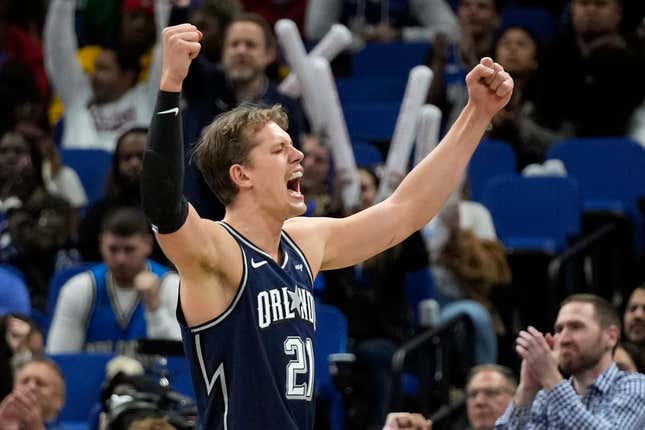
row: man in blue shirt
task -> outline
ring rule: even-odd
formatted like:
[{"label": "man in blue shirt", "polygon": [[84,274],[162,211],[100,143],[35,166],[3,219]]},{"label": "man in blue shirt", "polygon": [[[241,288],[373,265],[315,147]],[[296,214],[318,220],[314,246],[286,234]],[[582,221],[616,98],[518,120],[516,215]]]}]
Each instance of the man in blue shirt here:
[{"label": "man in blue shirt", "polygon": [[[597,430],[604,429],[639,430],[645,428],[645,375],[631,374],[619,370],[613,360],[613,353],[620,337],[620,319],[611,304],[599,297],[588,294],[577,294],[566,299],[561,306],[555,325],[555,335],[541,333],[532,327],[520,332],[515,349],[523,359],[519,386],[513,400],[502,417],[496,422],[495,430],[510,429]],[[565,380],[559,370],[572,376]]]}]

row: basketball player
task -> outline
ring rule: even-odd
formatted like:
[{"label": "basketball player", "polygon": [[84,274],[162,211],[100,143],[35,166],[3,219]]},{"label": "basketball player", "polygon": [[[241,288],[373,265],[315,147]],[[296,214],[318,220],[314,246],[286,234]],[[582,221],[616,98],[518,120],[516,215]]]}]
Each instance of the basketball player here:
[{"label": "basketball player", "polygon": [[[307,210],[300,189],[302,153],[296,149],[286,131],[287,119],[280,108],[239,107],[220,116],[206,129],[196,151],[196,162],[209,186],[227,208],[222,223],[202,219],[182,196],[183,157],[179,94],[192,59],[200,50],[201,33],[189,23],[164,29],[163,36],[164,61],[160,90],[143,164],[142,185],[143,206],[157,233],[157,238],[167,256],[176,264],[181,276],[179,314],[186,354],[191,364],[201,423],[204,429],[261,429],[300,430],[313,428],[314,404],[314,344],[316,321],[311,283],[319,271],[356,264],[398,243],[427,223],[451,193],[492,117],[509,101],[514,83],[502,67],[485,57],[466,78],[471,100],[441,144],[406,177],[389,199],[344,219],[297,217]],[[238,62],[244,63],[243,49]]]}]

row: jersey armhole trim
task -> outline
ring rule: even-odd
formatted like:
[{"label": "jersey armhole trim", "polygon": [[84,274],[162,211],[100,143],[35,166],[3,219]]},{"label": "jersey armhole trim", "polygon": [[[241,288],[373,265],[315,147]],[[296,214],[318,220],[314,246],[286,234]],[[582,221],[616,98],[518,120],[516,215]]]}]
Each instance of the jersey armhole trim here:
[{"label": "jersey armhole trim", "polygon": [[[197,333],[210,328],[220,323],[232,312],[242,296],[245,289],[248,277],[247,259],[243,247],[238,243],[242,254],[243,266],[243,275],[235,297],[229,306],[223,313],[211,320],[193,327],[189,327],[191,333]],[[182,315],[183,313],[183,307],[182,309]]]},{"label": "jersey armhole trim", "polygon": [[313,272],[311,268],[310,264],[304,253],[301,249],[286,231],[282,229],[282,234],[285,239],[294,249],[297,252],[304,263],[310,278],[311,286],[312,290],[314,287],[314,281]]}]

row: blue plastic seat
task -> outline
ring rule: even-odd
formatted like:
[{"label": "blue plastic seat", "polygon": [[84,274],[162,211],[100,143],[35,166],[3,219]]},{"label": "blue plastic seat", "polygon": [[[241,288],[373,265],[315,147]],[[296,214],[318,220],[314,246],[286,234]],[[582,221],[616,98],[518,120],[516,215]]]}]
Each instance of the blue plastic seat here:
[{"label": "blue plastic seat", "polygon": [[631,139],[620,137],[599,137],[597,138],[581,138],[565,140],[551,147],[548,152],[548,158],[561,160],[564,164],[569,175],[577,179],[580,187],[584,211],[607,211],[620,213],[635,219],[638,215],[637,198],[645,196],[645,150]]},{"label": "blue plastic seat", "polygon": [[500,240],[511,250],[533,250],[553,254],[561,252],[567,245],[570,238],[580,232],[581,224],[581,208],[578,187],[574,179],[566,177],[524,177],[509,175],[495,178],[487,184],[483,197],[483,202],[490,211]]},{"label": "blue plastic seat", "polygon": [[482,202],[483,193],[488,181],[497,176],[502,175],[513,174],[516,170],[516,159],[515,154],[509,144],[500,140],[484,139],[480,144],[473,155],[468,167],[468,175],[472,200]]},{"label": "blue plastic seat", "polygon": [[63,164],[75,170],[79,177],[84,188],[90,203],[101,197],[104,193],[106,182],[112,162],[113,154],[107,151],[98,149],[69,149],[63,148],[61,151],[61,157]]},{"label": "blue plastic seat", "polygon": [[30,315],[31,306],[30,301],[29,292],[22,278],[16,273],[4,267],[0,267],[0,316],[9,313],[19,313],[27,316]]},{"label": "blue plastic seat", "polygon": [[343,106],[347,127],[352,140],[377,141],[389,141],[392,137],[398,116],[400,103],[351,103]]},{"label": "blue plastic seat", "polygon": [[348,346],[348,330],[347,321],[342,312],[333,306],[317,303],[316,308],[316,338],[315,361],[316,391],[319,397],[329,401],[330,418],[331,430],[344,430],[344,406],[341,394],[334,388],[329,366],[329,355],[337,353],[346,353]]},{"label": "blue plastic seat", "polygon": [[397,103],[401,103],[403,98],[407,80],[404,78],[396,79],[380,77],[378,78],[339,78],[336,82],[340,100],[342,104],[353,103],[378,102]]},{"label": "blue plastic seat", "polygon": [[80,426],[89,422],[91,408],[100,400],[100,388],[104,380],[106,365],[114,354],[101,354],[73,353],[71,354],[55,354],[51,356],[61,369],[66,383],[66,398],[65,405],[58,419],[64,423],[68,422],[73,425]]},{"label": "blue plastic seat", "polygon": [[424,64],[430,47],[430,43],[369,43],[360,51],[355,54],[353,58],[353,76],[358,78],[371,77],[384,77],[395,78],[402,77],[406,82],[410,69],[418,65]]},{"label": "blue plastic seat", "polygon": [[373,167],[384,163],[384,159],[383,155],[378,148],[371,144],[364,142],[353,142],[352,146],[357,167]]}]

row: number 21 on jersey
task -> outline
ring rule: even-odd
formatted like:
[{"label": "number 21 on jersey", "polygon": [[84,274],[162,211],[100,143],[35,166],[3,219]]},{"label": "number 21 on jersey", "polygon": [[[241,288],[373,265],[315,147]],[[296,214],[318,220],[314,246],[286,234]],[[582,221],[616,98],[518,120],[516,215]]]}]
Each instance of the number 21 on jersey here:
[{"label": "number 21 on jersey", "polygon": [[[296,400],[311,400],[314,386],[314,361],[313,344],[310,338],[303,339],[296,336],[288,336],[284,342],[284,351],[286,355],[293,358],[287,363],[286,370],[286,398]],[[300,382],[297,378],[301,375]]]}]

